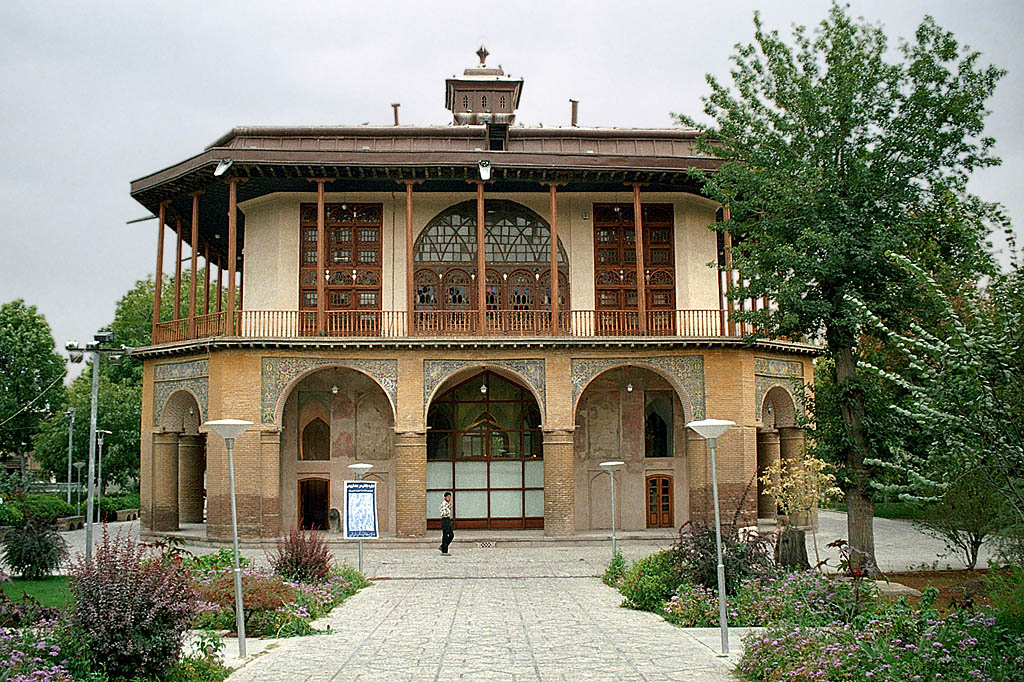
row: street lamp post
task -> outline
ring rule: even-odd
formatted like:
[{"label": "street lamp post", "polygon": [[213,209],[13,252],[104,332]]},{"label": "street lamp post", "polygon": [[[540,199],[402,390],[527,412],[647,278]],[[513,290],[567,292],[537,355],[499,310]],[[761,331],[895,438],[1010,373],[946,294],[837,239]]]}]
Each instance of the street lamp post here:
[{"label": "street lamp post", "polygon": [[254,422],[232,419],[223,419],[207,422],[203,425],[224,439],[228,456],[230,499],[232,526],[233,552],[236,622],[239,646],[239,657],[244,659],[246,655],[245,630],[239,557],[235,479],[233,461],[233,447],[235,438],[252,426]]},{"label": "street lamp post", "polygon": [[[358,480],[362,480],[366,472],[374,466],[368,463],[355,463],[348,466],[348,468],[356,472]],[[358,569],[361,574],[363,571],[363,543],[362,538],[359,538],[358,543]],[[346,515],[347,513],[347,506],[346,508]]]},{"label": "street lamp post", "polygon": [[89,343],[83,348],[75,341],[68,341],[65,347],[72,363],[82,362],[87,354],[92,364],[92,385],[90,411],[89,453],[87,478],[88,482],[86,526],[86,539],[85,554],[87,563],[92,561],[92,548],[96,462],[97,413],[100,359],[103,355],[109,355],[111,363],[117,363],[130,348],[121,344],[120,348],[102,347],[104,343],[111,344],[114,340],[114,332],[101,332],[94,335],[94,341]]},{"label": "street lamp post", "polygon": [[708,441],[710,452],[710,464],[712,475],[714,511],[716,528],[717,572],[719,610],[719,617],[721,632],[721,655],[726,656],[729,652],[725,584],[725,573],[723,559],[719,502],[716,465],[716,453],[717,439],[736,423],[726,420],[706,419],[686,424]]},{"label": "street lamp post", "polygon": [[611,510],[611,525],[612,547],[612,558],[614,558],[617,552],[616,539],[616,509],[615,492],[614,473],[625,463],[622,461],[608,461],[600,463],[600,466],[609,472],[610,478]]},{"label": "street lamp post", "polygon": [[96,505],[97,509],[96,520],[98,523],[102,517],[101,503],[103,490],[102,481],[102,463],[104,440],[104,435],[112,435],[111,431],[101,429],[97,429],[98,443],[97,478],[97,500]]},{"label": "street lamp post", "polygon": [[76,470],[76,484],[77,494],[76,515],[81,517],[81,487],[80,483],[82,466],[86,466],[84,462],[75,462],[74,467]]},{"label": "street lamp post", "polygon": [[72,442],[75,414],[76,410],[73,406],[69,406],[66,411],[66,415],[69,419],[68,436],[68,456],[67,479],[67,494],[66,501],[70,506],[71,498],[71,481],[72,459]]}]

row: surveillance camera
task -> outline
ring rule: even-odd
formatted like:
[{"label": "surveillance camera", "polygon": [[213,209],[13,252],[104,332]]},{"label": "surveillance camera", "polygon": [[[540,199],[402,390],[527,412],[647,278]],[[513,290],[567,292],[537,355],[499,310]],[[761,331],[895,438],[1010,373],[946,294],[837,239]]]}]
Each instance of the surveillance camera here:
[{"label": "surveillance camera", "polygon": [[99,343],[109,343],[114,341],[114,333],[111,331],[107,331],[105,332],[100,332],[94,335],[94,340]]},{"label": "surveillance camera", "polygon": [[491,175],[491,162],[488,160],[480,160],[478,163],[478,167],[481,180],[486,181],[490,179]]},{"label": "surveillance camera", "polygon": [[65,349],[69,351],[78,347],[78,343],[77,340],[69,340],[71,341],[67,341],[65,345]]}]

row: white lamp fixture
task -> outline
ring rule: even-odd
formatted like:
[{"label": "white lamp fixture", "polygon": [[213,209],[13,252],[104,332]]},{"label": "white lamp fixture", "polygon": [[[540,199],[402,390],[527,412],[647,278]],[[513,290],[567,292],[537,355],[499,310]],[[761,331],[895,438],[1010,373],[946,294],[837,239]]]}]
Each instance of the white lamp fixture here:
[{"label": "white lamp fixture", "polygon": [[230,500],[232,524],[233,550],[236,620],[236,624],[239,646],[239,658],[246,658],[244,611],[243,606],[239,558],[236,497],[233,458],[233,445],[235,439],[253,425],[253,422],[234,419],[223,419],[205,422],[204,426],[224,439],[227,450],[228,458]]},{"label": "white lamp fixture", "polygon": [[624,465],[624,461],[615,460],[602,462],[599,465],[606,470],[610,476],[611,512],[612,548],[612,557],[614,558],[617,552],[616,541],[616,522],[615,491],[614,474],[620,467]]},{"label": "white lamp fixture", "polygon": [[721,634],[721,656],[729,655],[728,634],[725,587],[725,574],[722,553],[721,530],[716,461],[715,457],[718,438],[736,423],[731,421],[715,419],[705,419],[688,423],[687,426],[695,431],[708,441],[710,452],[716,532],[717,560],[718,558],[717,572],[719,615]]}]

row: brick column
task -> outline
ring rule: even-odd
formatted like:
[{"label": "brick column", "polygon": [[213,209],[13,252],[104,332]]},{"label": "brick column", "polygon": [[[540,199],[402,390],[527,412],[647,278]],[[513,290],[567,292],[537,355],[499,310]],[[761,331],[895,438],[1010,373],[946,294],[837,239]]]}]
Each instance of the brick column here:
[{"label": "brick column", "polygon": [[571,536],[575,533],[574,512],[574,448],[573,431],[566,429],[553,429],[543,431],[544,483],[544,524],[545,536]]},{"label": "brick column", "polygon": [[177,478],[178,482],[178,507],[179,519],[181,523],[203,523],[204,451],[204,437],[199,435],[180,435],[177,442],[178,462]]},{"label": "brick column", "polygon": [[709,463],[709,456],[705,439],[688,427],[685,431],[687,457],[689,468],[689,499],[690,503],[689,520],[696,522],[708,522],[713,521],[711,478]]},{"label": "brick column", "polygon": [[153,531],[170,531],[179,529],[178,496],[178,432],[162,432],[154,434],[153,451],[152,500],[151,527]]},{"label": "brick column", "polygon": [[769,431],[760,431],[757,435],[757,451],[758,465],[757,469],[758,481],[758,518],[775,518],[777,511],[777,506],[775,498],[761,492],[764,487],[761,479],[767,469],[777,463],[780,458],[780,434],[774,430]]},{"label": "brick column", "polygon": [[280,521],[280,449],[281,435],[280,431],[260,431],[261,500],[260,521],[260,537],[276,537],[281,534]]},{"label": "brick column", "polygon": [[400,537],[423,537],[426,533],[426,433],[410,432],[400,432],[396,434],[395,445],[396,460],[394,464],[396,496],[396,535]]}]

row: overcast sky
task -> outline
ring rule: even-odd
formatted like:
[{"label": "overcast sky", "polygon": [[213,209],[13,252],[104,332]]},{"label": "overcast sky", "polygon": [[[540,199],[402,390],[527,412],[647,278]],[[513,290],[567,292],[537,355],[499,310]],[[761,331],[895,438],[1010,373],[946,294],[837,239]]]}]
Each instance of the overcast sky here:
[{"label": "overcast sky", "polygon": [[[817,24],[829,6],[822,0],[755,2],[631,2],[591,0],[580,2],[208,2],[59,2],[7,0],[0,4],[0,126],[3,153],[0,174],[0,303],[21,297],[45,314],[59,348],[68,339],[86,340],[112,319],[116,300],[155,268],[156,221],[125,224],[149,213],[129,197],[129,181],[189,158],[235,125],[391,124],[391,102],[401,102],[402,124],[447,124],[451,118],[444,108],[444,79],[475,64],[475,50],[483,41],[492,55],[487,61],[526,81],[517,120],[528,125],[568,125],[570,97],[580,100],[580,125],[668,128],[672,111],[700,114],[706,72],[726,76],[734,43],[751,41],[753,10],[760,4],[766,25],[788,31],[792,23]],[[851,0],[852,12],[883,25],[891,39],[911,35],[926,12],[982,54],[984,60],[1009,70],[992,100],[988,131],[1004,164],[977,175],[972,189],[984,198],[1003,203],[1016,224],[1024,219],[1024,199],[1017,180],[1024,151],[1021,117],[1024,100],[1024,49],[1020,39],[1024,6],[1019,0],[916,2],[901,0]]]}]

